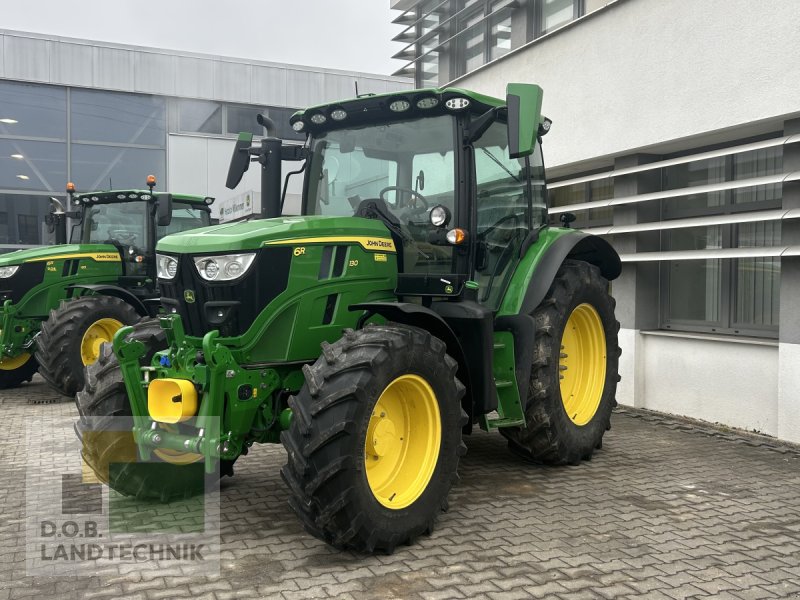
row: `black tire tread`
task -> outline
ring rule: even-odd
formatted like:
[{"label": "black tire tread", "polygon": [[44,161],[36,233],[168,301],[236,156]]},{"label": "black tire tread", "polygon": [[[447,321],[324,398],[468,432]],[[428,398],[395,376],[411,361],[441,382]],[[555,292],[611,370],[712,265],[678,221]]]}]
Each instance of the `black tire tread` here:
[{"label": "black tire tread", "polygon": [[[578,464],[583,460],[591,460],[594,450],[601,447],[603,433],[609,429],[612,409],[617,405],[615,397],[618,376],[618,361],[621,353],[618,343],[619,322],[613,316],[615,302],[608,292],[608,281],[602,277],[599,268],[584,261],[566,260],[559,270],[545,298],[532,314],[536,324],[535,349],[525,414],[526,427],[503,428],[499,431],[508,439],[511,450],[529,460],[548,465]],[[613,321],[604,321],[607,346],[607,376],[601,404],[594,418],[599,423],[588,423],[585,427],[592,425],[596,433],[591,443],[577,444],[564,424],[565,415],[561,399],[558,372],[561,333],[571,311],[571,305],[576,295],[592,289],[607,305],[599,310],[602,319],[603,312],[612,315]]]},{"label": "black tire tread", "polygon": [[57,308],[50,310],[48,318],[42,322],[41,331],[37,339],[36,359],[39,365],[39,372],[48,384],[65,396],[72,396],[84,386],[85,371],[80,360],[80,341],[85,333],[84,324],[88,319],[100,318],[111,313],[125,325],[132,325],[141,318],[132,306],[119,298],[101,295],[91,295],[68,300],[62,300]]},{"label": "black tire tread", "polygon": [[0,370],[0,390],[16,388],[23,383],[27,382],[31,382],[38,369],[38,364],[35,357],[32,355],[26,363],[14,370]]},{"label": "black tire tread", "polygon": [[[408,326],[389,323],[385,325],[370,325],[359,331],[347,330],[339,341],[324,346],[322,355],[315,364],[304,369],[307,384],[288,401],[294,416],[290,429],[280,435],[289,459],[280,472],[290,492],[289,503],[309,533],[337,548],[369,553],[377,552],[390,553],[400,544],[411,544],[420,535],[433,532],[435,515],[447,508],[447,493],[458,480],[457,471],[458,458],[467,451],[459,434],[468,417],[459,404],[466,390],[456,377],[457,364],[446,352],[445,344],[424,330]],[[377,373],[385,371],[388,362],[406,360],[403,356],[423,350],[434,351],[441,365],[441,379],[451,392],[458,411],[458,440],[452,468],[444,474],[445,490],[438,502],[435,513],[426,518],[425,523],[402,532],[385,532],[358,509],[354,497],[358,492],[347,475],[364,469],[358,458],[342,449],[358,435],[356,417],[358,407],[368,402],[366,389]]]},{"label": "black tire tread", "polygon": [[[128,462],[112,475],[108,469],[108,464],[116,461],[112,457],[131,452],[130,444],[135,450],[135,442],[131,436],[114,436],[114,441],[110,445],[95,444],[86,442],[82,444],[82,453],[84,460],[102,482],[121,494],[141,500],[167,502],[174,499],[187,498],[202,492],[205,484],[202,477],[197,477],[195,466],[202,467],[202,462],[189,467],[157,462],[149,463]],[[119,430],[119,419],[126,420],[132,428],[131,409],[118,360],[109,344],[104,344],[97,362],[88,366],[85,387],[76,395],[76,404],[80,417],[75,430],[81,439],[85,440],[87,435]],[[149,362],[155,352],[166,347],[166,337],[157,320],[145,318],[140,321],[128,338],[143,342],[148,350],[142,361]]]}]

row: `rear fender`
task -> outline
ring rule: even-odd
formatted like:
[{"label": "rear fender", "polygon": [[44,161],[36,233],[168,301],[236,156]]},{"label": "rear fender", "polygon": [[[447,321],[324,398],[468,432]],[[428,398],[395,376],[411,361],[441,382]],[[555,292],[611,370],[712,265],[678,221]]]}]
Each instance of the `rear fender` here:
[{"label": "rear fender", "polygon": [[542,257],[535,266],[534,271],[520,306],[519,314],[531,314],[541,304],[552,284],[559,269],[565,260],[571,259],[584,261],[597,266],[604,278],[610,281],[617,278],[621,272],[621,262],[619,256],[612,246],[604,239],[593,235],[581,232],[576,232],[559,236],[545,251]]}]

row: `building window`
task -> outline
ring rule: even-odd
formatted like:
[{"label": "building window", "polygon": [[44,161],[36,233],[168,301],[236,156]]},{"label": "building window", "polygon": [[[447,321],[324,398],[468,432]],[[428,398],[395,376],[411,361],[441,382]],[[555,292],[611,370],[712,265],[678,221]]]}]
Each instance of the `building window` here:
[{"label": "building window", "polygon": [[512,6],[503,1],[473,0],[458,4],[456,44],[456,74],[461,75],[471,72],[479,67],[508,53],[511,49]]},{"label": "building window", "polygon": [[597,8],[596,3],[591,0],[532,0],[528,5],[529,30],[528,39],[534,39],[551,32]]},{"label": "building window", "polygon": [[[665,329],[777,337],[779,305],[780,259],[771,257],[672,260],[661,263],[662,325]],[[666,168],[662,174],[665,190],[733,181],[782,173],[782,147],[774,147],[684,164]],[[682,228],[662,231],[660,248],[666,251],[768,247],[779,246],[781,233],[779,221],[769,221]],[[714,215],[734,215],[756,210],[774,209],[781,207],[781,184],[771,184],[741,189],[706,192],[662,201],[661,208],[663,220]]]},{"label": "building window", "polygon": [[[553,207],[559,207],[601,200],[607,200],[614,197],[614,189],[613,182],[610,178],[548,189],[549,205]],[[613,220],[613,208],[608,207],[585,210],[580,210],[573,213],[577,219],[570,226],[581,229],[611,225]],[[555,214],[550,217],[550,224],[554,226],[560,226],[561,214]]]},{"label": "building window", "polygon": [[178,109],[179,113],[178,124],[179,131],[183,132],[216,135],[222,134],[222,113],[223,107],[221,103],[198,100],[182,99],[178,101]]},{"label": "building window", "polygon": [[256,136],[265,136],[264,128],[257,121],[257,115],[262,114],[271,118],[276,126],[276,135],[282,139],[303,141],[306,135],[294,131],[289,125],[289,119],[296,110],[291,108],[248,105],[225,104],[205,101],[179,99],[177,103],[178,119],[178,130],[183,133],[235,136],[242,132],[249,132]]}]

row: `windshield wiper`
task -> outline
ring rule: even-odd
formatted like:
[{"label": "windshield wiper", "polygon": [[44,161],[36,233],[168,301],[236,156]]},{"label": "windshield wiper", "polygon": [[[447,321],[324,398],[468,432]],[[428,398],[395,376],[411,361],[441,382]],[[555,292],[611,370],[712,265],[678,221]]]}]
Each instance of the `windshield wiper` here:
[{"label": "windshield wiper", "polygon": [[498,159],[485,148],[481,148],[481,151],[500,167],[518,183],[521,183],[521,180],[516,176]]}]

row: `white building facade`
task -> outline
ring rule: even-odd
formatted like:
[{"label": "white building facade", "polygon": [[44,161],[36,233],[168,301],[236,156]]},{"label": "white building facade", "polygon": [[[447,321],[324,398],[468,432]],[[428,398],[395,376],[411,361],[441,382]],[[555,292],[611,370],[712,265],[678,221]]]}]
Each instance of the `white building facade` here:
[{"label": "white building facade", "polygon": [[[224,186],[236,135],[243,130],[262,136],[265,130],[255,122],[257,113],[267,114],[276,122],[278,137],[300,143],[305,138],[289,128],[288,118],[296,109],[355,95],[356,83],[359,93],[382,93],[409,88],[409,80],[394,77],[206,55],[0,30],[0,253],[49,242],[43,218],[49,211],[49,196],[64,197],[68,180],[80,190],[144,188],[147,174],[156,174],[160,190],[216,197],[212,215],[223,220],[240,217],[260,203],[260,181],[258,164],[251,168],[235,191]],[[294,177],[290,186],[285,209],[288,214],[299,210],[300,177]]]},{"label": "white building facade", "polygon": [[553,218],[570,211],[577,217],[575,225],[606,237],[623,256],[623,274],[612,286],[620,322],[621,376],[617,399],[624,404],[707,420],[800,442],[800,143],[800,9],[790,0],[758,3],[737,0],[389,0],[405,30],[395,38],[408,46],[396,56],[409,62],[397,73],[414,77],[418,86],[453,85],[503,97],[507,82],[536,82],[544,88],[544,113],[555,122],[544,143]]}]

